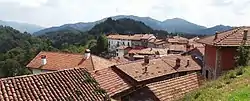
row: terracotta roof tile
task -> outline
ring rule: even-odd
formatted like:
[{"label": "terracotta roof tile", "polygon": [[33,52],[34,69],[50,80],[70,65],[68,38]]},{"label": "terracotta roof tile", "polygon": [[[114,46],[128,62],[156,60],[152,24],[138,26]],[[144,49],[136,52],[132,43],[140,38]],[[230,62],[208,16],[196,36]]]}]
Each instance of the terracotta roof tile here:
[{"label": "terracotta roof tile", "polygon": [[168,49],[162,48],[146,48],[144,49],[143,49],[139,51],[136,52],[136,54],[145,54],[152,55],[157,53],[155,52],[160,52],[158,53],[162,55],[165,54],[169,54],[167,53]]},{"label": "terracotta roof tile", "polygon": [[165,40],[159,39],[152,39],[148,41],[150,42],[148,43],[152,43],[156,45],[166,44],[167,42]]},{"label": "terracotta roof tile", "polygon": [[176,44],[178,45],[169,45],[169,50],[182,51],[186,51],[186,47],[185,46],[187,45],[180,45]]},{"label": "terracotta roof tile", "polygon": [[[26,67],[31,68],[49,70],[57,70],[68,69],[74,67],[84,67],[88,69],[86,70],[94,70],[99,69],[106,68],[110,66],[114,65],[116,64],[106,59],[93,55],[92,55],[87,59],[85,60],[83,54],[77,54],[58,52],[43,52],[43,51],[39,53]],[[47,55],[46,56],[47,63],[45,65],[41,65],[41,58],[39,58],[43,55]]]},{"label": "terracotta roof tile", "polygon": [[112,96],[119,93],[131,88],[132,86],[128,83],[121,77],[117,74],[110,68],[105,68],[105,69],[94,71],[96,72],[91,72],[91,73],[93,76],[97,81],[100,84],[100,88],[101,87],[106,90],[109,96]]},{"label": "terracotta roof tile", "polygon": [[113,57],[110,59],[109,60],[117,64],[127,63],[131,61],[123,57]]},{"label": "terracotta roof tile", "polygon": [[[158,58],[154,59],[150,59],[148,64],[144,63],[144,60],[134,61],[136,62],[127,63],[115,66],[119,69],[131,77],[135,80],[139,82],[142,81],[147,80],[158,77],[170,74],[177,73],[175,72],[190,71],[201,70],[201,67],[193,60],[191,56],[172,55],[167,55],[169,56],[165,56]],[[180,66],[181,67],[176,68],[175,64],[177,58],[181,59]],[[187,67],[187,60],[189,60],[189,64]],[[148,69],[145,69],[146,68]]]},{"label": "terracotta roof tile", "polygon": [[149,39],[154,38],[156,37],[152,34],[141,34],[127,35],[113,34],[111,34],[106,37],[109,39],[116,39],[121,40],[119,39],[123,40],[121,39],[126,40],[139,40],[144,39],[148,40]]},{"label": "terracotta roof tile", "polygon": [[124,46],[122,45],[118,47],[115,49],[119,49],[122,50],[128,48],[128,46]]},{"label": "terracotta roof tile", "polygon": [[179,77],[166,80],[153,83],[146,85],[154,94],[160,101],[170,101],[177,100],[182,97],[187,93],[195,89],[199,88],[201,80],[200,75],[196,73],[191,73],[193,74],[184,75],[186,76],[181,76]]},{"label": "terracotta roof tile", "polygon": [[206,37],[199,40],[197,41],[200,43],[216,46],[238,46],[242,44],[243,44],[244,40],[243,42],[243,32],[246,28],[248,30],[247,39],[245,43],[245,45],[250,45],[250,27],[235,27],[237,28],[233,28],[233,29],[222,32],[221,31],[218,35],[217,33],[217,39],[215,39],[215,35]]},{"label": "terracotta roof tile", "polygon": [[58,100],[56,101],[70,100],[95,101],[104,101],[105,97],[107,97],[105,92],[99,92],[102,91],[98,84],[94,82],[92,78],[86,70],[87,69],[80,68],[82,69],[72,69],[53,72],[35,75],[30,75],[0,79],[0,100],[3,101],[42,101],[40,100],[47,101],[52,101]]},{"label": "terracotta roof tile", "polygon": [[177,36],[172,37],[174,38],[169,38],[168,37],[167,42],[172,43],[186,44],[188,43],[188,39],[183,37]]}]

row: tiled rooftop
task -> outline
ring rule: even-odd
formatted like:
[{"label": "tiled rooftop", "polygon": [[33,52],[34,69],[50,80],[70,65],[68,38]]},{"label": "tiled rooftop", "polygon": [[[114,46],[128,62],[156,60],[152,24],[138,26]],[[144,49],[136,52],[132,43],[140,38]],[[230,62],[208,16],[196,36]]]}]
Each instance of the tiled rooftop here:
[{"label": "tiled rooftop", "polygon": [[148,41],[150,42],[148,43],[154,43],[152,44],[159,45],[166,44],[166,41],[161,39],[152,39]]},{"label": "tiled rooftop", "polygon": [[180,36],[175,36],[172,38],[167,38],[167,42],[172,43],[186,44],[188,43],[188,39]]},{"label": "tiled rooftop", "polygon": [[[217,38],[215,40],[215,37],[216,35],[206,37],[199,40],[197,41],[200,43],[216,46],[238,46],[242,44],[243,44],[243,41],[245,44],[246,45],[250,45],[250,27],[237,27],[235,28],[234,28],[230,30],[222,32],[220,32],[217,34]],[[244,30],[248,30],[247,39],[245,42],[243,40],[244,33],[243,35]]]},{"label": "tiled rooftop", "polygon": [[201,38],[197,37],[196,37],[189,39],[189,45],[194,46],[192,47],[198,49],[204,56],[205,50],[205,46],[203,44],[196,42]]},{"label": "tiled rooftop", "polygon": [[94,71],[96,72],[91,72],[91,73],[93,76],[97,81],[100,85],[100,87],[106,90],[109,96],[112,96],[128,89],[132,87],[129,83],[128,83],[121,77],[110,68],[105,68],[105,69]]},{"label": "tiled rooftop", "polygon": [[147,40],[148,39],[154,38],[156,37],[152,34],[141,34],[127,35],[113,34],[111,34],[106,37],[109,39],[114,39],[123,40],[121,39],[126,40],[139,40],[143,39]]},{"label": "tiled rooftop", "polygon": [[177,100],[182,97],[187,93],[198,88],[199,87],[201,83],[201,79],[200,75],[196,73],[191,73],[193,74],[184,75],[186,76],[181,76],[179,77],[166,80],[153,83],[146,85],[154,94],[160,101],[170,101]]},{"label": "tiled rooftop", "polygon": [[[96,70],[109,67],[110,66],[114,65],[116,64],[106,59],[93,55],[92,55],[87,59],[85,61],[84,56],[84,54],[77,54],[58,52],[43,52],[43,51],[41,52],[25,67],[37,69],[52,70],[57,70],[68,69],[74,67],[84,67],[88,70]],[[46,56],[47,63],[45,65],[41,65],[41,58],[39,58],[43,55],[47,55]]]},{"label": "tiled rooftop", "polygon": [[106,93],[101,89],[95,81],[89,74],[86,70],[86,69],[81,68],[79,69],[75,69],[63,70],[54,72],[44,73],[45,74],[30,75],[15,77],[11,77],[3,79],[0,79],[0,101],[103,101],[108,98]]},{"label": "tiled rooftop", "polygon": [[[191,56],[172,55],[167,55],[169,56],[166,56],[154,59],[150,59],[149,62],[150,63],[145,63],[144,60],[137,61],[129,63],[118,65],[116,67],[131,77],[135,80],[139,82],[142,81],[147,80],[158,77],[170,74],[177,73],[175,72],[190,71],[201,70],[201,67],[193,60]],[[180,64],[180,65],[177,69],[176,66],[176,60],[177,58],[181,59]],[[189,60],[189,65],[187,65],[187,61]]]},{"label": "tiled rooftop", "polygon": [[123,57],[113,57],[109,59],[111,61],[117,64],[127,63],[131,61]]},{"label": "tiled rooftop", "polygon": [[124,49],[128,48],[128,46],[124,46],[122,45],[116,48],[117,49],[124,50]]},{"label": "tiled rooftop", "polygon": [[169,54],[167,53],[168,49],[162,48],[146,48],[141,50],[135,53],[140,54],[145,54],[152,55],[157,53],[155,52],[160,52],[158,53],[162,55],[165,54]]},{"label": "tiled rooftop", "polygon": [[173,45],[170,45],[168,46],[169,50],[180,51],[186,51],[186,45],[182,45],[177,44]]}]

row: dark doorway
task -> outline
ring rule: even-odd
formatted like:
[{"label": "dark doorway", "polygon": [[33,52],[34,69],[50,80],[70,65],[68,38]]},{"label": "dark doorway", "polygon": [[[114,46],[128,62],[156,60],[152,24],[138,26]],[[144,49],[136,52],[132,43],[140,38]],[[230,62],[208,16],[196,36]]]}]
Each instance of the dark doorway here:
[{"label": "dark doorway", "polygon": [[209,76],[209,71],[207,69],[206,71],[206,76],[207,80]]}]

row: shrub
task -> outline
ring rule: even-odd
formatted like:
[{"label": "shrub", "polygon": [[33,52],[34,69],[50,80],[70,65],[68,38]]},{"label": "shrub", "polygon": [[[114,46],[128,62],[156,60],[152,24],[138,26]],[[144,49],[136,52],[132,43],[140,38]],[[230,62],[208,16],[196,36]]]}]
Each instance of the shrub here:
[{"label": "shrub", "polygon": [[250,54],[249,47],[247,47],[243,45],[242,45],[238,47],[236,57],[235,55],[236,66],[247,66],[250,59],[249,52]]},{"label": "shrub", "polygon": [[225,84],[230,84],[232,82],[228,80],[228,81],[225,82]]},{"label": "shrub", "polygon": [[239,76],[243,74],[244,71],[241,66],[236,72],[236,76]]},{"label": "shrub", "polygon": [[197,92],[194,97],[196,99],[202,94],[199,92]]},{"label": "shrub", "polygon": [[230,80],[231,79],[236,78],[236,77],[235,73],[231,72],[229,75]]}]

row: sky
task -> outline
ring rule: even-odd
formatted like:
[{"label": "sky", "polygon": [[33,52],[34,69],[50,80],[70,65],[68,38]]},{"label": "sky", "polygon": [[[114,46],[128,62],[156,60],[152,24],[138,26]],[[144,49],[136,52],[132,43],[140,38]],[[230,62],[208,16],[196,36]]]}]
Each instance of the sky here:
[{"label": "sky", "polygon": [[188,21],[201,25],[205,26],[210,27],[220,24],[234,26],[245,26],[250,25],[250,0],[0,0],[0,20],[9,21],[14,21],[33,24],[39,25],[44,27],[48,27],[61,25],[70,23],[85,22],[90,22],[94,21],[99,20],[106,17],[118,15],[133,15],[143,17],[150,17],[162,21],[173,18],[182,18]]}]

